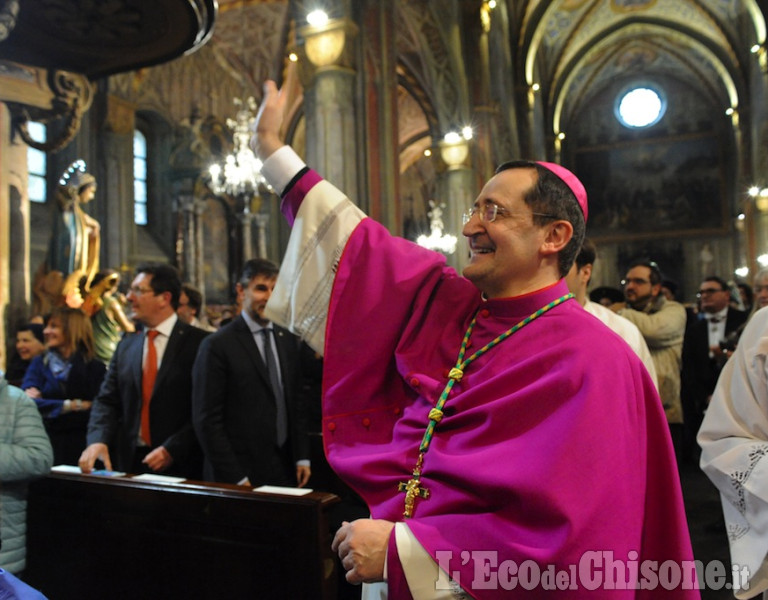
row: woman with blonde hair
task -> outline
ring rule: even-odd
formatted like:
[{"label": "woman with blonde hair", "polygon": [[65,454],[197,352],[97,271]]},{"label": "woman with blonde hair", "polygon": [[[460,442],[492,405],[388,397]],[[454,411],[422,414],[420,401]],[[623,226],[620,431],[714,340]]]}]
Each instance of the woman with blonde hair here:
[{"label": "woman with blonde hair", "polygon": [[96,358],[91,321],[81,310],[58,306],[49,316],[44,331],[46,351],[32,360],[21,386],[35,401],[41,413],[53,447],[55,464],[65,464],[76,465],[81,452],[85,446],[85,436],[92,401],[98,392],[106,370],[105,365]]}]

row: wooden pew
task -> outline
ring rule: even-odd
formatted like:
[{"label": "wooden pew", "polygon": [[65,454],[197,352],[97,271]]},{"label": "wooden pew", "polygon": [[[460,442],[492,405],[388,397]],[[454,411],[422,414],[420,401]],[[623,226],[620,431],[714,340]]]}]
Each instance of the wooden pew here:
[{"label": "wooden pew", "polygon": [[53,600],[210,598],[287,599],[335,599],[337,594],[337,560],[330,549],[329,510],[339,499],[333,494],[315,491],[303,497],[258,493],[242,486],[189,481],[175,485],[123,478],[54,472],[30,486],[28,509],[27,567],[24,579]]}]

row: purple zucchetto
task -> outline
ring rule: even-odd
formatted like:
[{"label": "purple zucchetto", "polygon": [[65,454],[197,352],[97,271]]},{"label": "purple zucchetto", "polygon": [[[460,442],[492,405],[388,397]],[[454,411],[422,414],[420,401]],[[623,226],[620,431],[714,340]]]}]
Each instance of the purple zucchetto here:
[{"label": "purple zucchetto", "polygon": [[553,163],[540,161],[536,161],[537,164],[545,168],[554,174],[564,182],[571,190],[576,198],[582,211],[586,224],[588,213],[587,194],[583,185],[577,177],[572,172],[560,165]]}]

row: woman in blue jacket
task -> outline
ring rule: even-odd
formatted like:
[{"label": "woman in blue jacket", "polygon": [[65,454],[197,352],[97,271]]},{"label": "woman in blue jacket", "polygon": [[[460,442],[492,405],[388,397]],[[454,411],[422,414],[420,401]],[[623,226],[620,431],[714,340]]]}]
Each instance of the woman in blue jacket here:
[{"label": "woman in blue jacket", "polygon": [[92,401],[98,392],[106,370],[105,365],[95,357],[93,333],[90,319],[80,310],[63,307],[55,308],[48,319],[44,332],[46,351],[32,360],[21,386],[35,401],[42,416],[53,447],[55,464],[77,465],[79,457],[86,444],[85,437]]}]

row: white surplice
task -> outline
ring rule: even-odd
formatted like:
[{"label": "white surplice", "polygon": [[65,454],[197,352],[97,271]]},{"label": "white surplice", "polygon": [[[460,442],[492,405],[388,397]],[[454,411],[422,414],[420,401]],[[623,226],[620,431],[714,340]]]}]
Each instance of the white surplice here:
[{"label": "white surplice", "polygon": [[[762,309],[752,317],[740,339],[736,351],[723,370],[698,435],[698,441],[702,448],[701,467],[720,491],[730,547],[732,563],[735,567],[734,586],[746,588],[734,591],[736,598],[752,598],[768,590],[768,460],[768,361],[768,309]],[[747,576],[746,582],[740,575],[745,567]],[[768,600],[768,592],[762,596]]]}]

